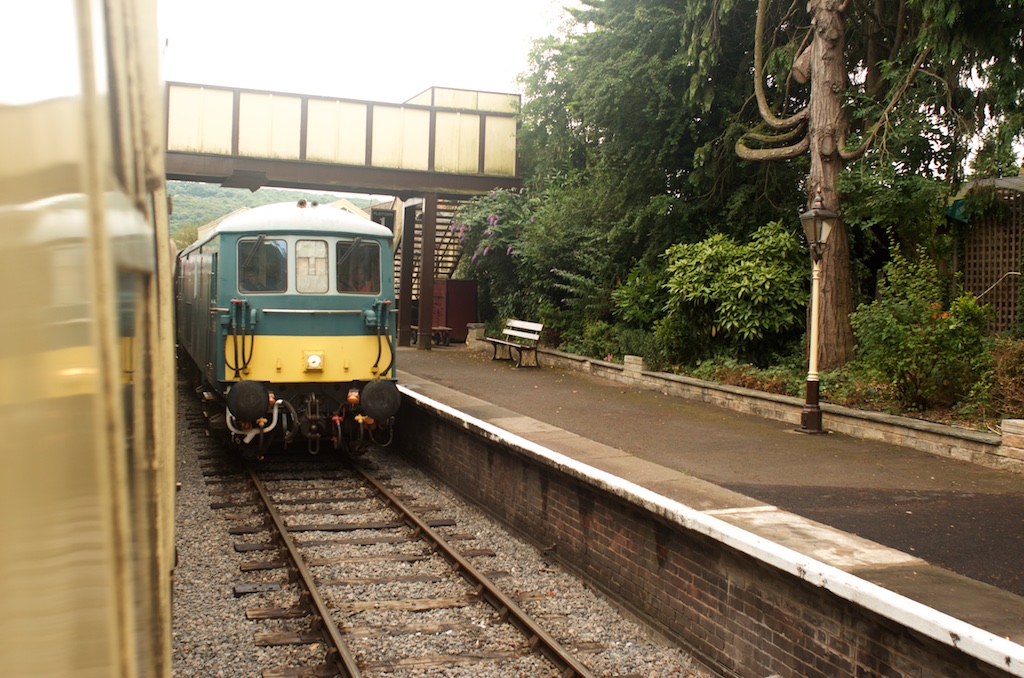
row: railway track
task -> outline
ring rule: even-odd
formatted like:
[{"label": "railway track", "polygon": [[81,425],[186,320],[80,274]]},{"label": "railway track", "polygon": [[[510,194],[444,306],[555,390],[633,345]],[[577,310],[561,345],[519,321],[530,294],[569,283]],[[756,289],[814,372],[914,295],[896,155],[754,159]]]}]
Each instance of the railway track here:
[{"label": "railway track", "polygon": [[[529,646],[531,641],[509,623],[433,549],[368,487],[356,481],[352,468],[327,455],[312,457],[303,452],[292,457],[268,458],[258,473],[309,571],[363,676],[472,678],[561,676],[560,669]],[[310,607],[310,596],[300,584],[244,467],[206,432],[206,421],[190,387],[179,391],[176,465],[178,522],[173,631],[174,675],[179,678],[343,675]],[[384,486],[410,506],[465,559],[470,561],[595,674],[605,678],[719,678],[699,665],[684,649],[670,644],[618,610],[583,581],[569,573],[547,552],[525,543],[450,490],[389,450],[371,448],[363,459]]]},{"label": "railway track", "polygon": [[218,460],[206,473],[214,508],[228,518],[236,552],[245,554],[235,595],[254,600],[245,616],[261,625],[253,638],[267,665],[263,677],[316,676],[434,675],[455,670],[477,676],[485,666],[504,675],[579,677],[594,676],[579,655],[602,649],[586,642],[567,649],[520,604],[537,594],[501,591],[500,580],[508,574],[488,568],[496,554],[491,549],[474,547],[475,535],[461,532],[434,498],[405,496],[386,476],[375,475],[370,468],[313,462],[305,455],[294,462],[262,463],[258,469]]}]

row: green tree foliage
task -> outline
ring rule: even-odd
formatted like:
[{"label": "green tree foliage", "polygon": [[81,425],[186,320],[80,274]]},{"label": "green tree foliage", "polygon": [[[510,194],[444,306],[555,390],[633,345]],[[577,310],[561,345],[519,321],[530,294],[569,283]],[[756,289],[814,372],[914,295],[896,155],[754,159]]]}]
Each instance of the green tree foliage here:
[{"label": "green tree foliage", "polygon": [[675,245],[666,252],[668,275],[666,289],[668,293],[667,314],[658,326],[658,332],[670,353],[679,359],[691,362],[718,353],[755,361],[771,358],[792,337],[794,329],[804,325],[803,311],[807,302],[807,273],[806,258],[793,231],[778,221],[760,228],[748,242],[742,244],[720,233],[698,243]]},{"label": "green tree foliage", "polygon": [[[569,346],[602,322],[611,327],[609,352],[637,344],[662,313],[662,301],[651,298],[652,307],[634,310],[652,323],[641,329],[635,319],[616,318],[612,292],[625,283],[634,268],[658,277],[664,266],[662,254],[675,243],[696,241],[716,232],[744,238],[784,210],[798,215],[800,162],[791,169],[740,162],[731,151],[740,129],[733,121],[750,94],[749,55],[745,42],[753,23],[752,0],[722,3],[673,0],[618,0],[607,2],[585,2],[574,18],[581,29],[536,43],[531,70],[524,78],[526,95],[520,137],[524,173],[532,200],[531,220],[521,233],[519,281],[551,316],[544,320]],[[619,336],[627,330],[636,339],[625,341]]]},{"label": "green tree foliage", "polygon": [[533,318],[536,300],[524,295],[521,250],[521,240],[524,229],[531,218],[529,202],[523,193],[507,191],[495,191],[460,206],[451,227],[459,239],[463,250],[456,277],[471,277],[477,280],[478,302],[482,318]]},{"label": "green tree foliage", "polygon": [[[679,361],[719,352],[740,353],[745,340],[737,329],[713,323],[716,335],[697,334],[668,303],[666,250],[721,234],[740,247],[764,224],[782,220],[797,251],[800,285],[806,286],[808,264],[793,233],[805,202],[806,157],[779,163],[746,162],[733,151],[755,113],[752,71],[756,0],[582,0],[566,32],[535,43],[529,71],[522,78],[525,95],[519,140],[526,189],[514,198],[520,206],[493,204],[512,196],[485,196],[475,217],[463,210],[471,238],[484,238],[491,213],[500,219],[487,235],[492,247],[476,258],[505,257],[506,262],[486,261],[474,269],[489,302],[483,316],[540,317],[566,348],[585,347],[588,354],[602,357],[627,351]],[[953,26],[966,12],[996,0],[967,0],[965,5],[949,3],[941,20],[918,0],[906,3],[847,4],[850,87],[839,95],[853,109],[848,147],[879,131],[864,161],[848,168],[842,176],[843,214],[851,229],[854,280],[862,300],[874,296],[875,273],[888,258],[891,240],[908,250],[927,241],[940,253],[950,242],[944,232],[944,198],[968,147],[962,134],[977,127],[977,120],[1008,122],[1021,103],[1009,96],[1020,75],[1004,65],[985,65],[983,97],[999,103],[994,109],[978,108],[962,74],[985,51],[1019,65],[1021,18],[1010,12],[985,50],[975,49]],[[806,97],[789,75],[809,26],[804,7],[772,2],[769,26],[779,27],[768,35],[767,81],[778,113],[794,110]],[[770,327],[749,351],[760,356],[797,340],[805,328],[802,306],[796,307],[793,322]],[[874,128],[931,37],[930,58],[882,126]],[[1007,6],[1018,8],[1023,0],[1008,0]]]},{"label": "green tree foliage", "polygon": [[971,164],[972,179],[996,178],[1010,176],[1018,176],[1024,169],[1019,163],[1016,152],[1013,146],[1014,138],[1004,126],[997,130],[993,130],[983,136],[983,144]]},{"label": "green tree foliage", "polygon": [[[197,228],[243,207],[251,208],[273,203],[303,200],[327,203],[340,199],[342,195],[328,194],[310,191],[295,191],[270,188],[262,188],[254,192],[241,188],[226,188],[213,184],[175,181],[168,181],[168,193],[171,198],[170,232],[173,239],[180,249],[194,242]],[[347,198],[358,206],[363,207],[372,204],[371,198]]]},{"label": "green tree foliage", "polygon": [[[853,161],[866,151],[882,155],[903,173],[919,173],[956,183],[962,176],[971,136],[985,132],[998,137],[1004,146],[1012,139],[1024,142],[1024,100],[1019,93],[1024,90],[1024,0],[909,0],[905,2],[843,3],[841,18],[845,36],[848,89],[838,93],[851,123],[847,137],[841,140],[843,160]],[[773,112],[784,117],[803,107],[810,99],[809,87],[805,84],[810,62],[803,61],[812,30],[806,10],[778,0],[766,0],[765,86]],[[754,105],[744,117],[760,124]]]},{"label": "green tree foliage", "polygon": [[185,224],[174,230],[171,239],[174,244],[179,251],[187,247],[198,239],[198,226],[194,224]]},{"label": "green tree foliage", "polygon": [[877,274],[888,260],[891,246],[896,245],[904,253],[911,256],[918,247],[925,247],[934,261],[950,262],[955,241],[945,214],[950,190],[946,183],[915,173],[908,173],[883,158],[881,154],[872,154],[848,168],[840,178],[839,186],[844,198],[843,217],[849,232],[854,285],[854,303],[858,304],[876,298]]},{"label": "green tree foliage", "polygon": [[780,206],[796,211],[800,204],[797,189],[799,172],[741,162],[731,153],[734,139],[740,130],[732,123],[750,95],[748,38],[753,24],[753,3],[668,0],[587,1],[574,17],[583,30],[538,44],[532,55],[533,67],[524,80],[526,94],[521,135],[527,178],[533,185],[569,184],[594,188],[590,195],[608,209],[609,236],[629,246],[623,250],[627,271],[634,259],[656,260],[668,245],[684,240],[697,240],[717,231],[743,236],[775,217]]},{"label": "green tree foliage", "polygon": [[912,410],[951,405],[969,394],[977,378],[989,370],[991,358],[989,352],[994,340],[987,336],[986,324],[990,316],[990,308],[979,306],[972,296],[960,296],[947,303],[947,288],[936,265],[923,250],[918,250],[916,260],[909,260],[898,251],[892,252],[892,259],[885,267],[877,301],[862,306],[850,317],[859,348],[852,369],[891,384],[901,407]]},{"label": "green tree foliage", "polygon": [[931,112],[937,116],[957,116],[967,124],[958,128],[969,133],[978,133],[991,128],[1003,139],[1011,136],[1024,141],[1024,69],[1024,0],[916,0],[909,4],[914,14],[909,21],[921,27],[914,36],[919,52],[929,48],[933,57],[926,63],[933,75],[940,77],[945,97],[931,101]]},{"label": "green tree foliage", "polygon": [[476,278],[478,285],[478,296],[482,318],[493,319],[512,317],[538,319],[546,324],[546,332],[558,338],[561,334],[581,335],[590,324],[609,315],[609,292],[614,286],[608,279],[609,243],[603,231],[587,219],[592,218],[600,225],[599,205],[589,200],[573,200],[583,194],[572,189],[551,189],[536,199],[528,192],[496,191],[460,206],[453,226],[462,241],[463,253],[457,275]]},{"label": "green tree foliage", "polygon": [[617,284],[620,263],[630,258],[622,251],[634,243],[617,239],[618,214],[610,207],[611,197],[599,191],[600,180],[593,184],[577,183],[549,187],[538,196],[532,220],[525,232],[522,251],[528,266],[523,269],[536,298],[543,300],[544,321],[561,340],[570,340],[581,335],[591,324],[610,320],[610,294]]},{"label": "green tree foliage", "polygon": [[[818,189],[828,207],[844,215],[847,198],[837,193],[837,181],[845,166],[868,153],[881,156],[878,164],[892,164],[904,178],[916,174],[938,178],[952,185],[961,180],[970,137],[992,127],[1004,135],[1022,139],[1021,59],[1024,55],[1024,0],[913,0],[897,2],[853,3],[810,0],[804,8],[776,0],[759,0],[758,23],[773,30],[758,30],[755,44],[756,107],[747,115],[753,126],[736,147],[741,157],[766,161],[789,160],[811,152],[810,192]],[[839,220],[823,262],[824,304],[833,311],[822,314],[823,367],[840,365],[852,355],[852,334],[845,318],[853,308],[852,265],[844,220]]]}]

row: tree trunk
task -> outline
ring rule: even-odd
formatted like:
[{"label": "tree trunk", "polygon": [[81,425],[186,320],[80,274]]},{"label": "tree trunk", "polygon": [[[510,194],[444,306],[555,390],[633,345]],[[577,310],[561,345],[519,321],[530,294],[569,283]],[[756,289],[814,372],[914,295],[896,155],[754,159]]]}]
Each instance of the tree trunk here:
[{"label": "tree trunk", "polygon": [[[809,128],[811,162],[807,190],[809,207],[816,193],[820,192],[825,207],[839,213],[840,209],[836,183],[843,166],[839,153],[839,145],[846,138],[848,123],[839,97],[846,85],[844,50],[844,22],[836,0],[810,0],[808,5],[814,27]],[[831,233],[822,258],[819,350],[818,363],[821,370],[835,369],[849,361],[853,354],[853,337],[848,315],[854,310],[850,272],[849,240],[845,224],[840,218]]]}]

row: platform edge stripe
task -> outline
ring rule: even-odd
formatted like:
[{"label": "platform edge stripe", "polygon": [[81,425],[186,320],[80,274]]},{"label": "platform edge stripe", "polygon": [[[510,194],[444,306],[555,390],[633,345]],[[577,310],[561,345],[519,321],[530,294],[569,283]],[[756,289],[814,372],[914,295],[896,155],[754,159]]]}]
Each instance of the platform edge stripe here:
[{"label": "platform edge stripe", "polygon": [[883,616],[1011,674],[1024,677],[1024,646],[1001,637],[834,567],[804,555],[688,506],[584,463],[462,412],[430,397],[399,385],[399,390],[418,403],[462,424],[468,430],[475,429],[486,438],[505,443],[546,460],[550,465],[577,477],[587,478],[619,497],[637,502],[652,512],[721,542],[739,551]]}]

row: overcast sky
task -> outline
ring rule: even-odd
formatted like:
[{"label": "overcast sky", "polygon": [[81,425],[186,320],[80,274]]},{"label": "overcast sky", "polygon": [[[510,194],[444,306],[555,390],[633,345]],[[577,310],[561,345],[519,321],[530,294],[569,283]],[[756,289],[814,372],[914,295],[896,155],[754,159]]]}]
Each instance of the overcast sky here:
[{"label": "overcast sky", "polygon": [[516,76],[525,70],[532,40],[554,34],[566,15],[561,8],[570,0],[159,0],[164,77],[168,80],[400,103],[432,86],[519,93]]}]

